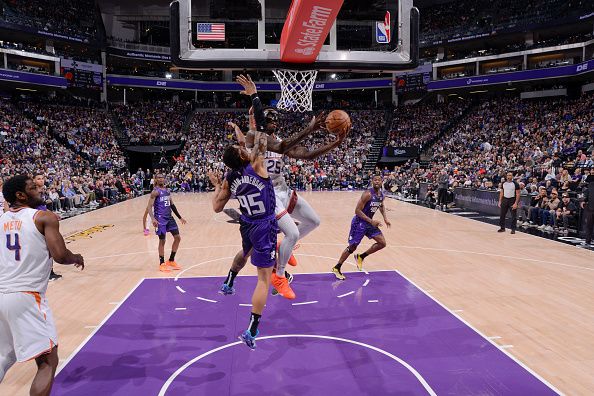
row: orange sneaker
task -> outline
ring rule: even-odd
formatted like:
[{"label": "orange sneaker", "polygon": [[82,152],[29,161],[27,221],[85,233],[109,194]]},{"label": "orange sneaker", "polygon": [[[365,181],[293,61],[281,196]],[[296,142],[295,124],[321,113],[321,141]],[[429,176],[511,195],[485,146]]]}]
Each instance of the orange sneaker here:
[{"label": "orange sneaker", "polygon": [[159,271],[164,272],[170,272],[172,271],[168,268],[167,264],[164,263],[159,265]]},{"label": "orange sneaker", "polygon": [[[289,259],[288,262],[289,265],[293,266],[297,266],[298,263],[296,259],[293,254],[292,254]],[[278,253],[280,245],[281,242],[277,242],[276,252],[278,257]],[[296,250],[301,245],[297,244],[293,249],[294,250]]]},{"label": "orange sneaker", "polygon": [[271,282],[274,288],[277,290],[279,294],[286,298],[291,300],[296,298],[295,294],[291,288],[286,277],[282,276],[282,277],[277,276],[277,274],[273,271],[271,278]]},{"label": "orange sneaker", "polygon": [[181,266],[180,266],[174,261],[169,261],[169,259],[166,263],[167,266],[172,268],[174,270],[181,270]]}]

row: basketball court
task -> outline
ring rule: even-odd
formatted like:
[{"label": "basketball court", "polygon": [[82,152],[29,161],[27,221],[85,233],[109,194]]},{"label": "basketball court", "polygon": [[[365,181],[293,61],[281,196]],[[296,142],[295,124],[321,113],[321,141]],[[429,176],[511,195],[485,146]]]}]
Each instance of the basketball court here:
[{"label": "basketball court", "polygon": [[[383,230],[388,246],[365,260],[365,271],[357,272],[351,257],[345,264],[346,281],[338,281],[330,271],[347,245],[348,229],[361,192],[301,193],[321,217],[321,226],[302,240],[295,255],[300,265],[289,270],[295,275],[292,287],[298,298],[290,301],[278,296],[269,298],[261,322],[256,351],[250,351],[237,337],[248,320],[256,270],[249,264],[236,280],[236,295],[226,296],[217,293],[242,242],[234,210],[213,214],[210,194],[175,194],[175,203],[189,224],[180,227],[182,240],[176,260],[184,269],[167,275],[158,271],[157,235],[143,236],[142,216],[148,200],[148,195],[61,221],[61,228],[71,250],[86,257],[85,271],[55,265],[64,278],[49,285],[47,296],[57,324],[61,359],[52,395],[263,395],[279,393],[291,395],[369,395],[388,394],[435,395],[521,395],[590,394],[594,386],[594,300],[594,253],[527,234],[496,233],[496,226],[386,198],[385,204],[392,228]],[[327,1],[322,8],[315,1],[301,0],[285,22],[280,43],[266,43],[266,17],[258,22],[257,45],[250,49],[196,47],[196,20],[191,0],[179,0],[171,5],[171,53],[173,64],[182,68],[210,70],[271,70],[280,81],[283,93],[278,106],[289,111],[311,111],[317,71],[385,73],[416,68],[418,56],[418,13],[411,0],[398,1],[382,23],[386,45],[365,49],[340,49],[336,17],[342,1]],[[36,366],[31,363],[13,366],[0,387],[0,395],[27,395]],[[278,91],[278,84],[258,84],[259,91]],[[239,91],[239,84],[221,81],[232,91]],[[238,210],[234,200],[226,208]],[[366,239],[359,251],[371,245]],[[172,243],[168,236],[166,255]]]},{"label": "basketball court", "polygon": [[[351,258],[346,262],[347,280],[338,282],[329,271],[345,246],[349,225],[360,192],[323,192],[302,194],[320,214],[322,225],[302,241],[295,255],[300,264],[294,268],[296,301],[270,296],[260,327],[257,350],[252,352],[236,339],[249,316],[250,297],[255,281],[255,269],[249,264],[236,282],[237,294],[225,297],[217,293],[240,242],[239,226],[226,213],[212,214],[209,194],[176,194],[176,204],[189,223],[181,228],[182,242],[177,258],[184,270],[171,274],[158,273],[157,236],[143,236],[141,220],[147,196],[62,221],[70,250],[84,254],[88,266],[80,273],[73,268],[56,266],[64,278],[49,285],[48,298],[57,322],[61,361],[53,395],[213,394],[266,394],[282,387],[289,394],[371,394],[401,392],[412,394],[587,394],[592,387],[594,324],[591,320],[594,271],[592,252],[526,234],[497,234],[495,226],[393,200],[385,200],[393,228],[384,231],[389,246],[366,260],[365,272],[356,272]],[[27,394],[35,365],[19,364],[12,368],[2,385],[2,394]]]}]

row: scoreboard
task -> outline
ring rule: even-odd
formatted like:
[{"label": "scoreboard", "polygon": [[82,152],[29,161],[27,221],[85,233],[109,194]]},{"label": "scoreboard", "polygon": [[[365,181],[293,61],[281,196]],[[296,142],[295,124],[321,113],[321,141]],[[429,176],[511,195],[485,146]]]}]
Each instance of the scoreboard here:
[{"label": "scoreboard", "polygon": [[68,82],[68,87],[83,88],[87,89],[102,90],[103,82],[103,66],[84,62],[80,62],[67,59],[61,59],[61,74]]},{"label": "scoreboard", "polygon": [[431,65],[422,65],[416,69],[406,73],[394,76],[394,85],[397,93],[403,93],[425,91],[428,83],[430,82],[432,70]]}]

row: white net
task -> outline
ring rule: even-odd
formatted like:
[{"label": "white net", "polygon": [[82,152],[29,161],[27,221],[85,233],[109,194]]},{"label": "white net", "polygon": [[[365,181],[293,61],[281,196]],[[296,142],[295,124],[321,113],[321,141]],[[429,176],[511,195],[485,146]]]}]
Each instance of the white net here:
[{"label": "white net", "polygon": [[274,74],[281,86],[281,96],[277,106],[278,109],[290,111],[304,112],[312,110],[312,93],[317,75],[317,70],[302,71],[290,70],[273,70]]}]

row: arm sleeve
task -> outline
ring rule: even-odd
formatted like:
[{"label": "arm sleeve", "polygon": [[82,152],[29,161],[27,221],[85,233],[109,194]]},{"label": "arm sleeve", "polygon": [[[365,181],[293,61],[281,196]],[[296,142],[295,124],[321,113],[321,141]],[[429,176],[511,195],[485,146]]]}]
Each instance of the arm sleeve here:
[{"label": "arm sleeve", "polygon": [[172,212],[179,218],[177,219],[181,219],[182,218],[177,209],[175,205],[173,204],[172,203],[171,208]]},{"label": "arm sleeve", "polygon": [[256,92],[255,94],[251,95],[253,112],[254,112],[254,117],[256,121],[257,130],[263,132],[265,129],[265,117],[262,103]]}]

